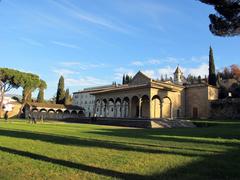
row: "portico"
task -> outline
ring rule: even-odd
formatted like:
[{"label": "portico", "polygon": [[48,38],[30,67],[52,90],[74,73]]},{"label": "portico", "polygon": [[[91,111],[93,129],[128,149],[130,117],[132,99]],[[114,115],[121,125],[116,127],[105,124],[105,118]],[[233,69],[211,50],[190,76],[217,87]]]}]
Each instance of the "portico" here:
[{"label": "portico", "polygon": [[171,119],[183,116],[181,108],[183,104],[182,92],[184,88],[183,86],[179,85],[155,81],[140,72],[138,72],[129,85],[123,85],[105,90],[92,93],[96,98],[94,108],[94,114],[98,117],[128,118],[158,119],[163,118],[167,119]]}]

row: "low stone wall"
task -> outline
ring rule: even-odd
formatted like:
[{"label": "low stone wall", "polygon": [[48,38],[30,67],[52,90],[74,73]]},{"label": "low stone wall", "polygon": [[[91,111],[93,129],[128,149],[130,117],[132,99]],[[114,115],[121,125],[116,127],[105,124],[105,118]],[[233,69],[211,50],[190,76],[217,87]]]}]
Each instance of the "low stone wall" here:
[{"label": "low stone wall", "polygon": [[240,119],[240,98],[228,98],[226,99],[211,101],[210,105],[211,107],[210,114],[211,112],[211,118],[216,119]]},{"label": "low stone wall", "polygon": [[68,119],[56,120],[58,121],[70,123],[84,123],[102,125],[119,126],[126,127],[145,128],[175,128],[186,127],[191,128],[196,126],[190,121],[186,120],[178,120],[160,119],[156,120],[142,119],[136,119],[112,118],[87,118],[83,117],[85,118],[73,119]]}]

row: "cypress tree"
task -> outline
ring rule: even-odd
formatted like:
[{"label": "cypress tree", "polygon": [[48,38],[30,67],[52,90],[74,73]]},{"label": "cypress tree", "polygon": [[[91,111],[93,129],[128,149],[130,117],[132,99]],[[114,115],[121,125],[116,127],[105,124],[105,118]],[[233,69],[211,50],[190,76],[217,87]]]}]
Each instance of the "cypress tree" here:
[{"label": "cypress tree", "polygon": [[217,86],[216,85],[216,77],[215,66],[213,54],[213,51],[210,45],[209,58],[209,74],[208,81],[209,85]]},{"label": "cypress tree", "polygon": [[126,82],[126,77],[124,73],[122,80],[122,81],[123,86]]},{"label": "cypress tree", "polygon": [[65,77],[61,76],[58,83],[58,87],[57,91],[56,102],[58,104],[64,104],[65,93],[64,86],[65,86],[64,83],[64,78]]},{"label": "cypress tree", "polygon": [[37,102],[42,103],[44,102],[44,90],[43,89],[39,89],[38,95],[37,98]]},{"label": "cypress tree", "polygon": [[130,82],[130,78],[128,74],[126,76],[125,82],[126,80],[126,84],[129,84]]},{"label": "cypress tree", "polygon": [[66,105],[70,105],[71,103],[71,97],[69,91],[69,89],[67,89],[65,94],[64,103]]},{"label": "cypress tree", "polygon": [[38,89],[39,89],[39,92],[37,98],[37,102],[42,103],[44,102],[44,89],[48,88],[47,87],[47,85],[45,81],[41,80],[41,82]]}]

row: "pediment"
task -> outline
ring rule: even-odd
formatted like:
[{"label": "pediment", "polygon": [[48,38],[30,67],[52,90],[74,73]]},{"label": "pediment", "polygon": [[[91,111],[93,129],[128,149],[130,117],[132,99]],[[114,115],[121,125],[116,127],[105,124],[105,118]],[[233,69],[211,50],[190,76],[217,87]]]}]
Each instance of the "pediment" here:
[{"label": "pediment", "polygon": [[150,78],[146,75],[140,71],[133,77],[133,78],[130,83],[130,85],[137,85],[146,84],[150,82],[151,82],[151,78]]}]

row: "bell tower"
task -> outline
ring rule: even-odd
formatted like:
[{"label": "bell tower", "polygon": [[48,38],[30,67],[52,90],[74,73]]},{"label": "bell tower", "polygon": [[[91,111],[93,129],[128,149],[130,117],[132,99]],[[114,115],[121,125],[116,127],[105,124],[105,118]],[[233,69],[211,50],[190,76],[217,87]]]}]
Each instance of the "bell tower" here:
[{"label": "bell tower", "polygon": [[174,83],[176,84],[183,85],[183,74],[179,67],[179,65],[178,65],[174,73]]}]

